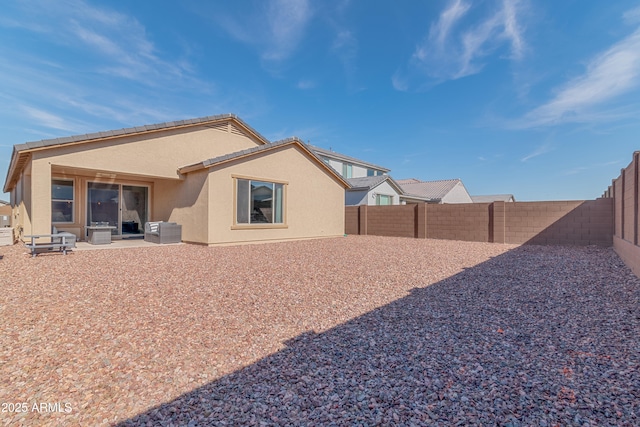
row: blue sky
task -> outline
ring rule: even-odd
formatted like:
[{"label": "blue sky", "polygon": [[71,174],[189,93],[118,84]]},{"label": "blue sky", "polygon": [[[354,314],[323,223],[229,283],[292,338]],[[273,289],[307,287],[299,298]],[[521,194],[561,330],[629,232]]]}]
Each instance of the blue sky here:
[{"label": "blue sky", "polygon": [[559,1],[493,0],[373,1],[242,0],[233,2],[171,1],[114,2],[81,0],[32,1],[4,1],[0,21],[0,171],[5,178],[13,145],[30,141],[233,112],[271,141],[291,136],[390,168],[393,177],[429,180],[461,178],[471,194],[513,193],[517,200],[591,199],[599,196],[630,161],[633,151],[640,149],[640,1],[563,0]]}]

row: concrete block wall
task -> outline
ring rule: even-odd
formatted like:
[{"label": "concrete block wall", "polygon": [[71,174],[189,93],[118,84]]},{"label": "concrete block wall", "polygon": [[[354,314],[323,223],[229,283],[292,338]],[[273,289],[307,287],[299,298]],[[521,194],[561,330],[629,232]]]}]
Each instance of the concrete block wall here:
[{"label": "concrete block wall", "polygon": [[640,151],[635,151],[631,162],[627,167],[622,169],[620,175],[612,181],[611,185],[602,196],[612,201],[614,222],[613,243],[614,249],[625,263],[640,277],[640,192],[639,178],[640,174]]},{"label": "concrete block wall", "polygon": [[437,204],[427,205],[427,238],[485,242],[489,241],[489,203],[479,203],[477,204]]},{"label": "concrete block wall", "polygon": [[459,204],[442,205],[426,204],[391,206],[350,206],[345,209],[346,234],[361,234],[501,243],[533,244],[588,245],[611,246],[613,233],[613,204],[611,199],[604,198],[589,201],[531,202]]},{"label": "concrete block wall", "polygon": [[373,235],[407,237],[415,237],[416,230],[416,205],[397,205],[393,206],[367,206],[367,233]]},{"label": "concrete block wall", "polygon": [[345,206],[345,234],[360,234],[359,227],[359,211],[358,206]]},{"label": "concrete block wall", "polygon": [[523,244],[565,244],[610,246],[612,242],[612,204],[610,200],[604,199],[586,201],[561,201],[510,203],[505,204],[505,240],[510,243]]}]

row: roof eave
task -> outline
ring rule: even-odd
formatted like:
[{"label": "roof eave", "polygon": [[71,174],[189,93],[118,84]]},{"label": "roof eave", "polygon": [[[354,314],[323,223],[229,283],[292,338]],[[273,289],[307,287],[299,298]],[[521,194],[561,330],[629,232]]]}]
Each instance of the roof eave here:
[{"label": "roof eave", "polygon": [[[5,181],[5,184],[3,188],[3,192],[9,192],[14,188],[16,179],[12,179],[16,172],[16,164],[20,153],[14,145],[10,164]],[[23,143],[19,145],[24,145]]]},{"label": "roof eave", "polygon": [[56,148],[62,146],[67,146],[114,139],[122,137],[155,133],[170,130],[190,127],[203,126],[214,123],[228,120],[232,120],[240,126],[252,136],[264,145],[269,144],[268,140],[241,119],[235,114],[224,114],[199,118],[168,122],[93,133],[24,143],[14,145],[14,149],[4,186],[4,192],[12,191],[11,190],[17,181],[16,174],[20,172],[17,170],[16,165],[19,155],[28,154],[32,152]]},{"label": "roof eave", "polygon": [[347,161],[354,164],[368,168],[379,170],[385,173],[391,172],[390,169],[385,168],[381,166],[366,162],[359,159],[348,156],[318,147],[310,146],[310,150],[314,152],[318,151],[320,155],[324,155],[328,157],[332,157],[340,161]]},{"label": "roof eave", "polygon": [[208,159],[198,163],[178,168],[178,173],[185,174],[207,168],[211,168],[215,167],[259,154],[274,150],[280,149],[287,146],[294,145],[299,147],[321,167],[328,172],[342,184],[345,189],[350,189],[351,187],[349,183],[332,168],[326,164],[306,146],[306,144],[296,137],[286,139],[270,143],[262,149],[258,151],[254,151],[220,160],[221,161],[212,162],[213,159]]}]

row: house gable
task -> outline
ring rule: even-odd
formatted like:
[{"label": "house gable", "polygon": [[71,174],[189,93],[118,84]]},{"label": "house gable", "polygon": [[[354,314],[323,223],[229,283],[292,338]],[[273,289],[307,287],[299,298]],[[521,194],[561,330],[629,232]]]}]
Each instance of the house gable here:
[{"label": "house gable", "polygon": [[[213,245],[243,242],[293,239],[309,237],[321,237],[338,236],[344,234],[344,190],[349,184],[306,148],[305,144],[295,137],[267,145],[232,153],[180,168],[188,183],[194,177],[200,178],[202,173],[207,174],[208,221],[209,227],[205,242]],[[236,224],[237,180],[247,180],[281,184],[284,188],[284,219],[282,223],[254,224]],[[187,221],[188,211],[177,212],[170,220],[178,222]]]},{"label": "house gable", "polygon": [[265,145],[227,154],[178,168],[180,173],[185,174],[205,168],[214,168],[231,163],[236,163],[245,161],[253,157],[266,155],[284,148],[295,147],[308,159],[341,185],[345,188],[349,188],[350,184],[343,178],[332,168],[325,163],[298,138],[292,137]]},{"label": "house gable", "polygon": [[[313,146],[309,146],[311,151],[345,178],[358,178],[370,176],[375,176],[386,175],[390,170],[386,168],[329,150],[327,150]],[[349,167],[350,176],[345,174]]]},{"label": "house gable", "polygon": [[[229,116],[215,116],[211,119],[199,119],[29,143],[15,146],[5,188],[9,189],[19,215],[18,227],[21,235],[50,233],[52,225],[83,240],[88,237],[93,223],[102,222],[112,227],[113,238],[139,237],[148,221],[175,221],[183,226],[183,240],[205,244],[220,244],[241,242],[339,236],[344,233],[344,190],[350,186],[339,174],[321,160],[297,138],[270,143],[237,118]],[[272,209],[273,221],[246,221],[233,213],[246,193],[237,193],[238,181],[244,185],[246,180],[262,182],[274,192],[277,184],[277,209]],[[282,202],[288,203],[283,211]],[[259,205],[258,209],[271,209]]]},{"label": "house gable", "polygon": [[268,140],[234,115],[221,115],[164,123],[33,142],[15,145],[4,189],[6,193],[13,188],[25,166],[32,160],[45,159],[53,165],[68,167],[80,166],[87,169],[129,173],[135,171],[141,175],[170,178],[178,178],[177,168],[181,165],[230,152],[261,145],[268,144]]}]

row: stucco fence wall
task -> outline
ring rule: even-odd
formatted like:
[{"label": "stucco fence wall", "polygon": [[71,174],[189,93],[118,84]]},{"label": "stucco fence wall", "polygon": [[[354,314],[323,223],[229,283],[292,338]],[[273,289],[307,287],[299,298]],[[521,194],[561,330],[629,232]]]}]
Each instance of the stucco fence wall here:
[{"label": "stucco fence wall", "polygon": [[596,200],[578,201],[516,202],[510,203],[501,202],[466,204],[422,204],[399,206],[348,206],[345,210],[345,233],[350,234],[360,234],[485,242],[527,244],[588,245],[611,246],[613,242],[613,199],[601,198]]}]

